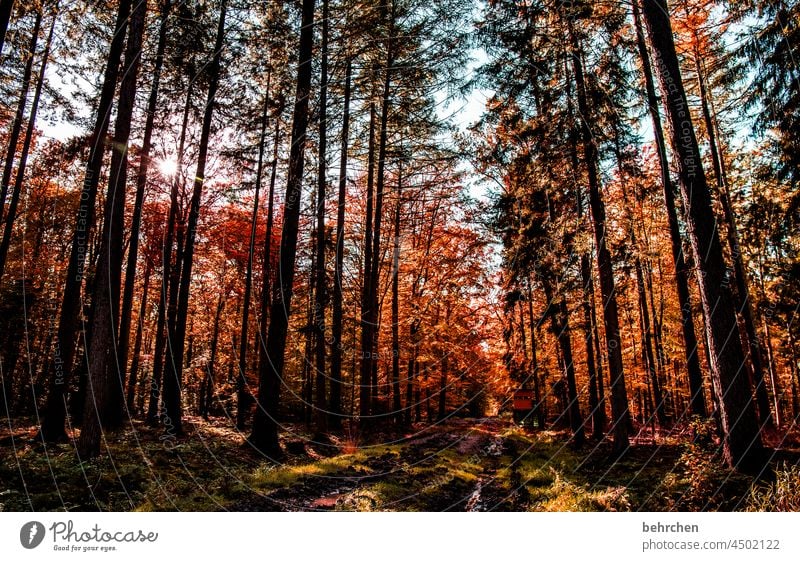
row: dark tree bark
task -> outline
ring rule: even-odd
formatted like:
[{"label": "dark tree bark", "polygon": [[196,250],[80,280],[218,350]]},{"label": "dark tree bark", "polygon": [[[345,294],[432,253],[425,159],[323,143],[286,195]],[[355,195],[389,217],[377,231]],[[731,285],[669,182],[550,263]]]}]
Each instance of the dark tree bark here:
[{"label": "dark tree bark", "polygon": [[219,333],[219,326],[221,318],[225,305],[225,299],[221,293],[218,299],[212,332],[209,359],[204,378],[201,385],[200,414],[207,419],[211,408],[211,404],[214,395],[215,377],[215,365],[218,347]]},{"label": "dark tree bark", "polygon": [[534,398],[535,404],[533,413],[536,417],[538,428],[543,430],[545,423],[545,417],[542,402],[541,382],[539,372],[539,367],[537,353],[537,331],[540,323],[534,320],[533,299],[533,293],[529,277],[527,298],[528,302],[528,312],[530,328],[530,336],[531,340],[530,344],[531,354],[531,375],[533,382]]},{"label": "dark tree bark", "polygon": [[[400,236],[402,197],[402,169],[398,178],[397,193],[397,199],[394,216],[394,238],[391,297],[392,331],[392,391],[393,401],[392,408],[393,418],[396,422],[400,421],[401,404],[400,385],[400,355],[399,332],[399,274],[400,252]],[[443,417],[444,403],[444,387],[440,399],[440,418]],[[446,377],[446,369],[443,364],[443,377]]]},{"label": "dark tree bark", "polygon": [[562,357],[562,369],[566,383],[567,395],[564,412],[567,416],[573,436],[573,442],[577,447],[584,443],[585,437],[583,425],[584,421],[581,415],[577,392],[574,363],[572,351],[569,318],[566,302],[563,295],[558,296],[558,303],[555,302],[553,288],[547,278],[543,283],[547,300],[551,308],[548,312],[550,319],[552,331],[557,340]]},{"label": "dark tree bark", "polygon": [[309,116],[308,105],[311,84],[313,40],[314,0],[303,0],[296,89],[287,186],[284,205],[284,223],[282,232],[279,277],[273,296],[265,350],[270,361],[260,373],[257,405],[250,442],[255,448],[271,458],[276,459],[282,455],[278,438],[278,426],[276,421],[280,400],[280,395],[284,366],[286,341],[293,289],[305,147]]},{"label": "dark tree bark", "polygon": [[346,64],[343,109],[343,119],[341,137],[341,147],[337,210],[337,225],[333,296],[332,335],[333,343],[331,351],[331,369],[330,418],[329,423],[332,428],[337,429],[341,427],[342,404],[342,361],[343,339],[343,289],[342,285],[343,275],[345,216],[348,153],[352,67],[352,59],[348,57]]},{"label": "dark tree bark", "polygon": [[361,355],[359,397],[360,421],[362,425],[366,423],[370,413],[372,356],[372,331],[370,322],[372,317],[371,304],[371,283],[372,259],[373,213],[375,142],[375,107],[371,102],[370,109],[369,140],[368,144],[366,210],[364,236],[364,258],[363,281],[361,300]]},{"label": "dark tree bark", "polygon": [[214,48],[211,63],[209,67],[209,87],[201,131],[197,164],[187,226],[185,247],[183,253],[178,296],[177,312],[173,328],[170,334],[172,344],[168,347],[167,370],[164,382],[164,401],[165,427],[177,436],[183,434],[181,394],[183,362],[190,288],[193,264],[194,249],[199,216],[214,106],[219,82],[220,64],[224,41],[227,0],[222,0]]},{"label": "dark tree bark", "polygon": [[0,54],[2,54],[2,49],[4,45],[5,38],[13,7],[14,0],[0,0]]},{"label": "dark tree bark", "polygon": [[266,351],[266,346],[270,299],[272,288],[272,244],[274,220],[274,195],[277,173],[278,152],[280,140],[280,115],[276,112],[273,146],[273,157],[271,165],[271,171],[267,209],[267,219],[265,241],[263,252],[262,279],[262,287],[260,308],[259,340],[258,345],[258,365],[259,379],[267,374],[269,367],[269,358]]},{"label": "dark tree bark", "polygon": [[722,248],[712,209],[710,192],[703,169],[697,140],[690,117],[665,0],[643,0],[642,12],[648,29],[668,118],[670,122],[673,148],[677,156],[681,190],[685,206],[689,235],[698,269],[698,278],[710,349],[712,381],[720,398],[720,415],[724,434],[723,453],[728,466],[750,473],[761,473],[765,468],[764,453],[750,387],[747,377],[740,374],[745,357],[739,336],[733,298],[730,290]]},{"label": "dark tree bark", "polygon": [[152,264],[148,259],[144,273],[144,279],[139,314],[137,320],[133,351],[130,372],[127,385],[127,402],[129,410],[133,416],[137,411],[135,398],[137,385],[143,336],[144,325],[147,311],[148,295],[152,270]]},{"label": "dark tree bark", "polygon": [[597,167],[599,158],[596,144],[588,120],[591,114],[587,99],[581,50],[570,21],[571,55],[580,117],[579,122],[585,162],[587,167],[589,198],[597,256],[597,264],[602,300],[606,343],[611,384],[611,394],[614,452],[619,454],[629,447],[629,419],[628,402],[622,357],[618,313],[611,255],[606,245],[606,224],[605,205],[601,193]]},{"label": "dark tree bark", "polygon": [[708,415],[703,389],[703,382],[698,353],[698,343],[695,331],[689,287],[689,269],[686,264],[683,250],[673,183],[670,177],[665,138],[663,131],[650,60],[642,27],[638,2],[632,2],[638,49],[645,81],[648,109],[651,117],[661,173],[661,181],[667,214],[675,276],[676,288],[681,314],[686,367],[691,395],[691,412],[704,418]]},{"label": "dark tree bark", "polygon": [[[123,292],[118,347],[118,358],[124,381],[128,360],[129,344],[134,293],[139,247],[139,241],[143,203],[147,182],[152,144],[152,137],[155,121],[155,114],[158,108],[158,100],[161,72],[163,66],[167,34],[167,23],[171,8],[171,0],[165,0],[161,10],[161,17],[156,55],[150,92],[147,105],[145,125],[136,180],[136,189],[130,232],[128,255]],[[134,406],[128,398],[128,407]]]},{"label": "dark tree bark", "polygon": [[171,294],[176,294],[173,270],[180,271],[180,251],[176,251],[176,263],[172,264],[172,254],[178,219],[178,195],[180,183],[180,170],[183,160],[189,117],[194,79],[189,80],[183,113],[181,130],[177,155],[177,164],[179,169],[171,182],[170,203],[167,220],[167,228],[164,241],[162,256],[162,273],[156,330],[154,357],[147,416],[147,424],[155,424],[160,416],[159,402],[165,361],[164,357],[167,340],[166,326],[168,308],[174,307]]},{"label": "dark tree bark", "polygon": [[326,431],[328,418],[326,388],[326,334],[325,313],[327,301],[327,285],[325,248],[326,242],[325,225],[327,175],[327,100],[328,78],[328,32],[329,4],[328,0],[322,0],[321,42],[320,55],[320,75],[318,173],[316,226],[317,231],[316,246],[314,307],[315,365],[315,394],[314,405],[315,429],[320,435]]},{"label": "dark tree bark", "polygon": [[248,258],[246,266],[242,316],[240,332],[239,361],[239,370],[237,378],[237,414],[236,421],[237,429],[244,430],[252,399],[247,386],[246,372],[248,368],[247,363],[247,352],[249,341],[249,317],[252,287],[253,267],[261,183],[264,164],[264,150],[266,139],[268,122],[269,94],[271,78],[271,72],[268,76],[262,115],[262,123],[259,138],[259,144],[255,183],[255,191],[248,249]]},{"label": "dark tree bark", "polygon": [[380,316],[378,290],[381,259],[381,249],[383,206],[385,191],[385,172],[388,136],[388,126],[391,103],[391,92],[392,70],[394,62],[393,43],[394,13],[394,5],[389,9],[384,3],[382,7],[389,24],[389,33],[386,43],[387,58],[386,62],[383,89],[381,100],[381,111],[379,129],[379,139],[377,151],[377,166],[375,182],[375,203],[371,253],[372,255],[371,270],[365,270],[368,282],[369,315],[367,325],[369,340],[369,356],[367,360],[370,370],[371,379],[370,384],[371,395],[370,399],[373,404],[377,401],[378,394],[377,371],[377,341],[380,328]]},{"label": "dark tree bark", "polygon": [[[660,426],[665,426],[667,421],[663,393],[658,375],[653,347],[650,317],[641,260],[637,255],[634,259],[634,267],[636,275],[639,313],[641,320],[643,359],[651,385],[656,418]],[[631,241],[634,246],[634,251],[638,251],[636,247],[636,237],[632,230]]]},{"label": "dark tree bark", "polygon": [[[592,437],[599,442],[604,437],[606,420],[605,408],[600,399],[598,383],[599,378],[596,366],[592,332],[592,302],[591,297],[594,289],[589,256],[583,253],[580,258],[581,275],[583,286],[582,306],[584,317],[583,328],[589,378],[589,404],[592,421]],[[600,387],[603,381],[600,379]]]},{"label": "dark tree bark", "polygon": [[47,441],[61,440],[66,438],[64,425],[66,416],[66,391],[69,386],[69,373],[72,368],[75,351],[77,329],[80,316],[80,296],[88,245],[95,220],[95,203],[106,144],[106,137],[125,39],[127,24],[132,0],[121,0],[118,7],[113,36],[109,49],[92,137],[76,219],[63,295],[58,329],[53,358],[48,368],[49,388],[48,396],[42,419],[41,438]]},{"label": "dark tree bark", "polygon": [[141,0],[130,18],[123,74],[116,116],[109,183],[105,204],[100,253],[95,275],[92,302],[94,307],[92,333],[88,354],[88,376],[91,399],[86,399],[82,429],[78,444],[79,453],[85,459],[99,454],[102,432],[120,427],[123,419],[123,367],[117,362],[116,345],[116,332],[119,311],[128,156],[128,145],[134,108],[147,5],[146,0]]},{"label": "dark tree bark", "polygon": [[762,322],[766,344],[765,345],[767,364],[767,369],[770,377],[770,381],[772,388],[773,405],[775,413],[775,426],[780,427],[783,423],[783,412],[781,406],[781,383],[776,368],[772,343],[772,339],[769,324],[764,316]]},{"label": "dark tree bark", "polygon": [[[24,140],[8,210],[0,222],[3,226],[3,236],[0,245],[0,280],[2,280],[4,272],[11,240],[13,225],[17,214],[17,210],[24,181],[28,158],[30,151],[36,123],[38,109],[43,88],[46,69],[49,58],[57,16],[54,14],[50,27],[43,54],[35,91],[32,103]],[[2,203],[0,203],[0,215],[2,215]],[[30,61],[35,57],[32,50]],[[13,158],[13,154],[9,152],[9,156]]]},{"label": "dark tree bark", "polygon": [[[584,316],[584,338],[587,360],[587,366],[589,381],[589,400],[590,414],[592,421],[592,435],[595,440],[601,440],[604,435],[606,419],[604,406],[601,402],[598,392],[598,380],[592,336],[592,312],[594,288],[589,255],[585,251],[580,254],[581,279],[583,284],[582,305]],[[584,224],[584,198],[577,180],[580,175],[578,152],[577,146],[578,142],[577,133],[573,128],[569,133],[569,152],[576,191],[576,205],[578,224]],[[567,80],[568,110],[570,121],[574,120],[573,104],[572,99],[571,82]],[[550,213],[552,220],[554,212],[551,205]],[[599,386],[602,387],[602,379]]]},{"label": "dark tree bark", "polygon": [[446,415],[447,392],[448,382],[449,366],[448,353],[447,350],[441,360],[440,382],[438,406],[437,420],[441,421],[445,419]]},{"label": "dark tree bark", "polygon": [[734,285],[732,294],[744,328],[741,332],[742,343],[751,368],[759,415],[761,424],[767,426],[775,425],[770,409],[769,400],[765,378],[762,351],[756,330],[748,284],[748,277],[740,246],[736,220],[731,207],[729,191],[721,149],[717,138],[715,122],[711,112],[704,71],[699,53],[695,49],[694,57],[699,86],[699,94],[704,122],[708,138],[713,170],[715,175],[717,192],[723,212],[723,216],[726,227],[726,237],[733,263],[733,275]]},{"label": "dark tree bark", "polygon": [[38,9],[28,49],[28,56],[25,64],[15,116],[11,126],[2,179],[0,186],[0,220],[3,219],[6,200],[13,172],[13,168],[23,124],[24,116],[33,70],[36,49],[38,42],[43,14],[42,10]]}]

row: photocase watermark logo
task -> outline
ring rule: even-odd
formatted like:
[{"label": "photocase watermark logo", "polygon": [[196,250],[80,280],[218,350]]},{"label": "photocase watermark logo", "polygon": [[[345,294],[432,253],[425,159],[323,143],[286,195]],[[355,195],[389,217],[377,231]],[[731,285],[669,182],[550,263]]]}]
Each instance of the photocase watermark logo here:
[{"label": "photocase watermark logo", "polygon": [[20,531],[20,541],[22,546],[27,549],[33,549],[41,544],[45,536],[45,526],[40,522],[34,520],[23,525]]}]

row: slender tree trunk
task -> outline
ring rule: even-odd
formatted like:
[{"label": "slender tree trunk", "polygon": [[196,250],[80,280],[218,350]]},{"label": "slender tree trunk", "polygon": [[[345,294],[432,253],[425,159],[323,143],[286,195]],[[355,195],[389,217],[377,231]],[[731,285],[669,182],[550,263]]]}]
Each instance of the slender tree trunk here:
[{"label": "slender tree trunk", "polygon": [[440,385],[439,392],[437,421],[445,420],[446,414],[447,392],[449,368],[448,351],[444,350],[445,353],[441,360]]},{"label": "slender tree trunk", "polygon": [[28,49],[27,59],[24,68],[17,108],[10,130],[9,140],[0,188],[0,222],[4,215],[5,204],[13,171],[13,166],[22,129],[26,104],[31,81],[36,50],[43,17],[43,10],[37,10],[36,17]]},{"label": "slender tree trunk", "polygon": [[769,325],[765,316],[762,320],[766,344],[767,366],[773,391],[773,405],[775,413],[775,426],[780,427],[783,423],[783,413],[781,407],[781,386],[777,372],[775,363],[770,330]]},{"label": "slender tree trunk", "polygon": [[136,388],[138,381],[138,376],[144,325],[147,309],[149,285],[152,271],[151,261],[147,261],[144,274],[144,280],[141,301],[134,340],[134,345],[130,373],[128,378],[127,393],[127,403],[132,415],[136,412],[135,400]]},{"label": "slender tree trunk", "polygon": [[[581,279],[583,284],[582,305],[584,316],[584,339],[586,351],[589,382],[589,401],[593,438],[599,441],[603,438],[605,427],[605,410],[599,399],[598,390],[598,380],[595,362],[591,327],[592,313],[590,300],[593,296],[594,289],[589,256],[586,252],[582,252],[580,256]],[[583,198],[578,184],[579,170],[579,163],[576,134],[571,130],[569,137],[569,150],[572,169],[576,190],[576,206],[578,222],[582,224],[584,216]],[[574,118],[572,101],[571,84],[569,80],[567,83],[569,102],[568,108],[570,121]],[[553,217],[553,209],[551,208],[551,220]]]},{"label": "slender tree trunk", "polygon": [[266,140],[270,94],[271,73],[268,73],[267,83],[262,115],[262,123],[259,138],[259,145],[255,184],[255,191],[248,249],[248,258],[246,266],[244,295],[240,333],[239,358],[237,382],[237,410],[236,425],[238,430],[244,430],[251,403],[251,395],[247,387],[246,373],[248,369],[247,360],[247,353],[249,341],[249,317],[252,287],[253,267],[261,185],[264,162],[264,148]]},{"label": "slender tree trunk", "polygon": [[8,26],[13,8],[14,0],[0,0],[0,54],[2,54],[2,50],[3,48]]},{"label": "slender tree trunk", "polygon": [[178,193],[189,117],[194,79],[189,80],[184,108],[177,157],[178,170],[171,183],[170,204],[167,220],[167,229],[163,246],[162,261],[162,279],[159,300],[153,367],[147,417],[148,424],[155,424],[160,415],[159,402],[165,361],[164,357],[167,341],[166,329],[168,308],[172,307],[171,300],[171,294],[175,294],[173,269],[177,271],[180,267],[180,262],[172,263],[172,254],[178,219]]},{"label": "slender tree trunk", "polygon": [[106,144],[106,138],[124,43],[127,24],[132,0],[120,0],[118,7],[113,36],[109,49],[100,96],[77,214],[63,294],[59,323],[53,358],[48,368],[49,390],[41,427],[41,439],[48,441],[66,439],[64,424],[66,416],[66,391],[69,386],[69,373],[72,368],[75,351],[75,342],[80,313],[80,296],[89,239],[95,222],[95,202]]},{"label": "slender tree trunk", "polygon": [[346,70],[344,91],[343,116],[338,193],[336,246],[333,297],[332,335],[333,343],[331,354],[331,373],[330,414],[329,425],[334,429],[341,428],[342,402],[342,360],[343,338],[343,271],[347,172],[350,113],[351,80],[352,74],[352,59],[348,57],[346,64]]},{"label": "slender tree trunk", "polygon": [[583,327],[587,361],[587,368],[589,376],[589,404],[592,421],[592,437],[596,440],[601,441],[604,435],[606,419],[604,406],[600,401],[598,390],[598,377],[593,346],[592,327],[591,294],[594,290],[589,256],[583,253],[580,258],[580,263],[583,287],[582,307],[584,316],[584,323]]},{"label": "slender tree trunk", "polygon": [[597,358],[596,368],[597,374],[598,396],[598,404],[602,418],[604,428],[607,421],[607,417],[605,393],[605,385],[603,363],[603,356],[596,312],[596,301],[593,287],[590,293],[590,303],[592,338],[594,343],[595,355]]},{"label": "slender tree trunk", "polygon": [[[391,15],[386,14],[390,28],[387,43],[387,57],[381,105],[380,128],[376,177],[374,221],[373,229],[371,270],[367,277],[369,281],[369,338],[371,385],[371,401],[376,402],[378,393],[377,374],[377,346],[380,327],[380,315],[378,295],[381,258],[381,246],[386,157],[387,153],[388,131],[388,126],[391,103],[391,87],[393,60],[393,41],[394,7],[392,4]],[[388,12],[385,4],[381,6]]]},{"label": "slender tree trunk", "polygon": [[565,405],[565,409],[573,435],[573,441],[576,446],[582,445],[585,438],[583,425],[584,421],[581,415],[576,386],[574,362],[571,344],[571,338],[568,311],[563,295],[559,296],[559,302],[555,304],[553,290],[548,281],[544,282],[546,300],[554,307],[549,311],[552,333],[557,339],[563,360],[563,371],[567,389],[567,401]]},{"label": "slender tree trunk", "polygon": [[219,326],[221,318],[225,305],[225,299],[221,293],[218,299],[212,332],[212,337],[210,347],[209,361],[207,366],[205,379],[203,380],[204,394],[203,408],[201,413],[206,419],[209,414],[213,398],[215,382],[215,365],[218,347],[219,333]]},{"label": "slender tree trunk", "polygon": [[187,228],[185,248],[183,254],[179,288],[177,313],[174,328],[171,333],[172,343],[169,347],[166,376],[164,380],[164,403],[165,414],[175,435],[182,435],[182,415],[181,398],[182,370],[191,278],[192,274],[194,249],[208,151],[214,105],[219,82],[220,62],[224,43],[225,23],[227,8],[227,0],[222,0],[217,31],[212,60],[209,69],[209,87],[200,138],[197,169],[195,175]]},{"label": "slender tree trunk", "polygon": [[317,204],[316,226],[317,230],[316,269],[316,285],[314,307],[314,315],[316,392],[314,401],[315,409],[315,430],[322,435],[327,429],[328,414],[327,407],[326,382],[326,331],[325,314],[327,302],[327,285],[325,248],[326,244],[325,223],[327,176],[327,100],[328,78],[328,32],[329,4],[328,0],[322,0],[320,67],[319,132]]},{"label": "slender tree trunk", "polygon": [[674,187],[670,177],[666,147],[650,60],[641,23],[638,1],[632,3],[638,48],[645,80],[648,109],[651,117],[661,173],[661,181],[667,214],[675,276],[676,290],[681,313],[682,331],[684,342],[685,361],[691,395],[691,410],[693,414],[706,417],[707,411],[703,388],[703,382],[698,352],[698,344],[694,326],[691,298],[689,288],[689,269],[686,265],[676,207]]},{"label": "slender tree trunk", "polygon": [[314,0],[303,0],[296,89],[292,136],[284,213],[284,222],[281,240],[279,279],[272,302],[266,348],[270,363],[260,374],[258,400],[250,441],[255,448],[274,459],[281,455],[276,418],[278,412],[285,357],[285,350],[295,271],[295,262],[298,232],[300,204],[306,135],[308,124],[308,100],[311,84],[311,64],[313,44]]},{"label": "slender tree trunk", "polygon": [[528,292],[527,296],[528,304],[528,311],[531,334],[531,340],[530,344],[531,350],[531,375],[533,379],[534,400],[535,402],[534,411],[537,421],[538,428],[543,430],[545,421],[544,410],[542,404],[541,385],[537,353],[537,343],[536,345],[538,322],[534,320],[533,299],[533,292],[531,286],[531,282],[529,277],[528,284]]},{"label": "slender tree trunk", "polygon": [[128,145],[134,108],[147,2],[141,0],[130,18],[123,76],[120,89],[112,150],[111,167],[105,204],[101,248],[95,276],[92,303],[94,307],[92,333],[88,353],[88,377],[91,399],[86,400],[82,430],[78,443],[79,452],[83,458],[95,457],[100,451],[100,443],[103,431],[118,428],[123,422],[124,399],[122,374],[125,369],[117,362],[116,345],[116,332],[119,311],[128,156]]},{"label": "slender tree trunk", "polygon": [[[118,348],[118,359],[124,380],[128,361],[128,355],[136,273],[138,257],[142,210],[148,175],[153,132],[155,124],[155,114],[158,108],[158,99],[161,74],[166,46],[167,30],[167,23],[171,7],[171,0],[166,0],[162,6],[157,48],[152,80],[146,111],[146,118],[137,174],[135,198],[131,222],[131,229],[122,301]],[[128,407],[134,406],[128,398]]]},{"label": "slender tree trunk", "polygon": [[708,137],[713,170],[715,175],[717,192],[722,207],[727,241],[733,263],[732,275],[734,282],[732,293],[738,312],[742,319],[744,329],[741,335],[743,346],[751,368],[761,425],[770,426],[774,424],[770,409],[761,350],[755,325],[748,285],[747,273],[738,239],[739,239],[735,216],[733,215],[722,155],[715,131],[715,125],[709,105],[709,98],[706,86],[705,75],[699,54],[696,49],[694,53],[696,71],[698,78],[701,108]]},{"label": "slender tree trunk", "polygon": [[606,224],[605,205],[601,193],[597,167],[599,158],[596,143],[587,119],[592,113],[588,105],[581,51],[570,21],[569,30],[572,47],[572,61],[580,119],[580,128],[589,184],[589,198],[597,255],[597,265],[603,306],[606,342],[611,383],[611,397],[613,425],[612,429],[614,453],[621,453],[629,447],[629,419],[628,402],[622,357],[618,313],[611,255],[606,245]]},{"label": "slender tree trunk", "polygon": [[[49,58],[57,15],[54,13],[44,50],[37,83],[32,103],[24,140],[8,210],[6,214],[0,222],[3,226],[3,236],[0,245],[0,280],[2,280],[4,272],[11,240],[13,225],[16,218],[18,205],[24,181],[28,158],[36,125],[37,114],[44,82],[46,69]],[[3,207],[0,203],[0,216],[2,216]],[[35,57],[32,50],[30,61]],[[13,153],[9,151],[9,157],[13,158]]]},{"label": "slender tree trunk", "polygon": [[745,358],[739,337],[731,335],[739,333],[733,299],[726,276],[726,268],[719,236],[713,216],[710,193],[702,165],[698,144],[690,118],[687,100],[679,68],[669,16],[665,0],[643,0],[643,16],[648,28],[671,130],[673,148],[676,152],[689,234],[699,271],[698,277],[710,348],[712,380],[721,403],[721,420],[724,433],[723,454],[728,465],[746,472],[760,474],[765,468],[764,453],[750,387],[747,378],[739,373]]},{"label": "slender tree trunk", "polygon": [[269,369],[269,358],[266,351],[267,330],[269,314],[270,297],[272,289],[271,279],[272,275],[272,244],[274,220],[274,196],[277,173],[278,152],[280,140],[280,115],[275,113],[275,126],[269,192],[267,208],[267,221],[264,248],[263,253],[261,306],[260,315],[258,352],[258,365],[259,379]]},{"label": "slender tree trunk", "polygon": [[370,295],[372,263],[373,209],[375,147],[375,113],[374,104],[370,104],[370,117],[368,150],[366,208],[364,239],[364,260],[361,314],[361,354],[359,400],[360,404],[360,423],[365,426],[370,413],[372,354],[372,330],[371,319],[373,315],[371,311],[371,299]]},{"label": "slender tree trunk", "polygon": [[[392,318],[392,391],[393,401],[392,408],[393,418],[399,422],[399,415],[402,408],[400,390],[400,354],[399,331],[399,274],[400,252],[400,229],[402,198],[402,178],[401,174],[398,178],[397,191],[397,199],[394,216],[394,246],[393,251],[391,308]],[[440,400],[440,419],[443,415],[444,403]],[[443,364],[443,377],[446,376],[446,369]],[[440,395],[441,400],[445,399]]]},{"label": "slender tree trunk", "polygon": [[[314,227],[309,243],[309,260],[310,266],[308,272],[308,288],[306,306],[306,323],[303,329],[304,337],[303,384],[302,388],[303,414],[303,421],[310,425],[315,416],[314,405],[314,390],[316,381],[315,366],[314,306],[316,283],[316,264],[317,256],[316,231]],[[316,217],[316,191],[312,191],[310,214]]]},{"label": "slender tree trunk", "polygon": [[[653,347],[650,317],[648,306],[644,276],[640,259],[638,255],[634,258],[634,265],[637,283],[637,290],[639,309],[642,326],[644,360],[650,380],[653,394],[656,419],[661,427],[665,426],[667,422],[663,393],[658,375]],[[634,247],[634,251],[638,251],[635,234],[631,231],[631,242]],[[633,222],[630,227],[633,228]]]}]

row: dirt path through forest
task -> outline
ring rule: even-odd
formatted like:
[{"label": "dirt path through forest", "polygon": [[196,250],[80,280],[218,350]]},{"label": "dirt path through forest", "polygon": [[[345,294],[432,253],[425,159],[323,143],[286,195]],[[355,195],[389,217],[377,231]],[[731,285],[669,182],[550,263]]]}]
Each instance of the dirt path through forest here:
[{"label": "dirt path through forest", "polygon": [[[504,438],[503,434],[512,425],[496,417],[476,420],[450,420],[386,446],[365,447],[354,464],[330,473],[304,476],[294,484],[264,493],[256,493],[230,506],[232,510],[324,510],[378,507],[375,494],[384,489],[399,491],[390,508],[411,506],[415,510],[483,511],[515,509],[519,497],[507,486],[509,474],[512,483],[520,480],[515,465],[518,451],[513,441]],[[452,466],[461,466],[462,473],[453,474]],[[498,472],[506,469],[503,482],[499,482]]]}]

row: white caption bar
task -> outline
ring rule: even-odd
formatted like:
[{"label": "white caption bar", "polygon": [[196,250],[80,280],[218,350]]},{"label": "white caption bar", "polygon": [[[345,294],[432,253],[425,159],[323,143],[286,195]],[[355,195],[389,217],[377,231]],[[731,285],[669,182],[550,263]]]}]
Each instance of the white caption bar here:
[{"label": "white caption bar", "polygon": [[257,559],[318,559],[326,561],[351,561],[371,558],[385,561],[433,558],[471,560],[510,560],[565,556],[569,559],[613,556],[617,560],[644,559],[725,559],[800,560],[800,513],[779,514],[763,513],[732,514],[726,513],[541,513],[86,513],[0,513],[0,559],[21,560],[84,558],[118,560],[164,559],[175,555],[182,559],[223,561],[255,554]]}]

